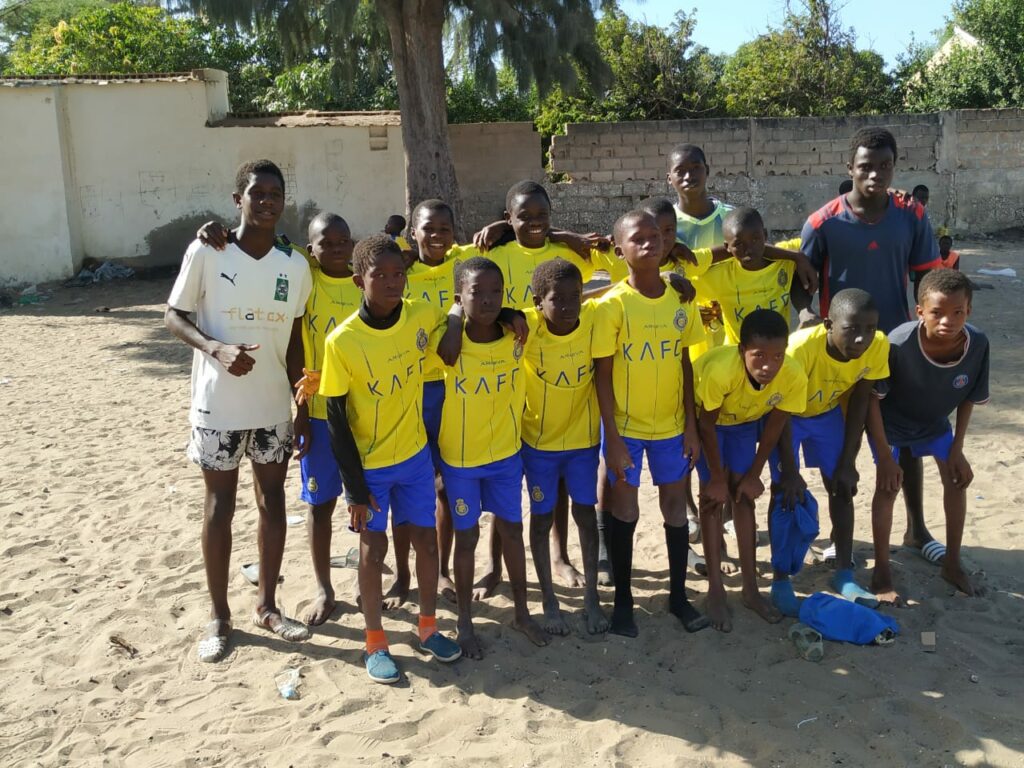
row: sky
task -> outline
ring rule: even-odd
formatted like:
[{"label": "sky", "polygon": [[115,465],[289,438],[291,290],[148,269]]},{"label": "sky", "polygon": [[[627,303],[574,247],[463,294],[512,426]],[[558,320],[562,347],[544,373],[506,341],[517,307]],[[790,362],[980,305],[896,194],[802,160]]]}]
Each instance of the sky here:
[{"label": "sky", "polygon": [[[671,24],[676,11],[696,8],[696,26],[692,39],[715,53],[732,53],[741,44],[753,39],[771,26],[778,27],[784,16],[785,0],[644,0],[620,0],[619,6],[629,17],[665,27]],[[932,43],[934,31],[944,27],[946,18],[951,15],[952,0],[846,0],[840,12],[844,28],[854,27],[859,47],[871,49],[882,55],[889,66],[895,65],[897,55],[905,51],[913,33],[918,42]]]}]

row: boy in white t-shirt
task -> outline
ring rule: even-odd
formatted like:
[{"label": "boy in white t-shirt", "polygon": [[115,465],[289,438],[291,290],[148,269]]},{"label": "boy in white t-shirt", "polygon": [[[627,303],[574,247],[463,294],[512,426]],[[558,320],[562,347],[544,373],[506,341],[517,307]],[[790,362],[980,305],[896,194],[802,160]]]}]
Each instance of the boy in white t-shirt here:
[{"label": "boy in white t-shirt", "polygon": [[307,640],[310,632],[303,625],[285,617],[274,600],[284,547],[286,527],[284,482],[295,435],[300,456],[308,447],[309,423],[305,406],[301,406],[292,424],[291,385],[302,377],[301,319],[312,282],[304,256],[290,247],[275,244],[275,227],[284,209],[284,178],[279,168],[267,159],[245,163],[238,170],[233,198],[242,218],[232,241],[221,251],[195,240],[186,252],[165,311],[165,326],[194,350],[190,418],[192,429],[187,454],[202,470],[206,489],[202,538],[202,547],[212,614],[197,647],[199,660],[211,663],[225,657],[232,624],[227,592],[238,470],[243,454],[251,460],[260,519],[259,590],[253,622],[290,641]]}]

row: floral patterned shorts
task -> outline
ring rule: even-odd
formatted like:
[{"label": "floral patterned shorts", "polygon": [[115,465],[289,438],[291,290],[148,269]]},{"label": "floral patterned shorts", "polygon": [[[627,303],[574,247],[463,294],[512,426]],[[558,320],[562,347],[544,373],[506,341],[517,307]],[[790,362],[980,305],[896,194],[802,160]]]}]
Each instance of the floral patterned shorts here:
[{"label": "floral patterned shorts", "polygon": [[244,455],[256,464],[282,463],[290,457],[293,444],[293,425],[291,421],[286,421],[270,427],[247,430],[217,430],[193,426],[187,449],[187,457],[204,470],[215,471],[230,471],[238,468]]}]

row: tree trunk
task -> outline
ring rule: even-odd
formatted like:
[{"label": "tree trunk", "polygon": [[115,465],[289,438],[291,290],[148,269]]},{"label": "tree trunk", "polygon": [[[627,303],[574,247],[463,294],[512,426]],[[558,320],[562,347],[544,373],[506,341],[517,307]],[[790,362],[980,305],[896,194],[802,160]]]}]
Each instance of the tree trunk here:
[{"label": "tree trunk", "polygon": [[406,211],[407,217],[415,205],[426,198],[440,198],[451,205],[456,214],[456,234],[463,236],[462,203],[450,149],[446,109],[446,89],[442,40],[445,13],[443,0],[380,0],[377,4],[387,23],[391,40],[392,60],[398,91],[406,172]]}]

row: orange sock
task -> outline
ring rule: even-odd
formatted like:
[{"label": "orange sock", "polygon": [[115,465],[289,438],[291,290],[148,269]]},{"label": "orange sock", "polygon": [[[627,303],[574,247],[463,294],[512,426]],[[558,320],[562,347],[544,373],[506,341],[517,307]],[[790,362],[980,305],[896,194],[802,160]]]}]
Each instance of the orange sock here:
[{"label": "orange sock", "polygon": [[389,647],[384,630],[366,630],[366,650],[367,654],[372,654],[381,650],[388,650]]},{"label": "orange sock", "polygon": [[420,642],[424,642],[437,631],[437,624],[435,616],[427,616],[420,614],[418,621],[418,631]]}]

